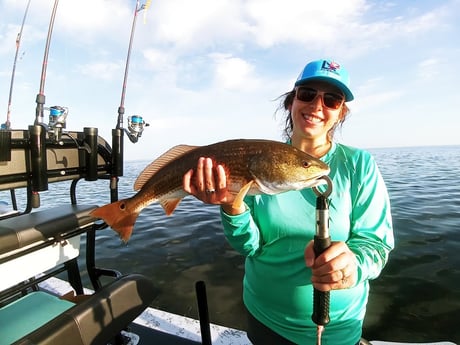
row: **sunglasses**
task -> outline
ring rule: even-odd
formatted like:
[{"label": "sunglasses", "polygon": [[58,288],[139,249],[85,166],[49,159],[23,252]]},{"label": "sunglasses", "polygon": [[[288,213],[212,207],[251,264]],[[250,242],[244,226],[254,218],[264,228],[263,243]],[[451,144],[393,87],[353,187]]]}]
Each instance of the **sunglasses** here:
[{"label": "sunglasses", "polygon": [[298,87],[296,91],[296,96],[297,100],[304,102],[312,102],[318,95],[322,95],[322,104],[327,108],[334,109],[334,110],[338,109],[342,105],[344,101],[344,97],[338,93],[328,92],[321,92],[315,89],[307,87]]}]

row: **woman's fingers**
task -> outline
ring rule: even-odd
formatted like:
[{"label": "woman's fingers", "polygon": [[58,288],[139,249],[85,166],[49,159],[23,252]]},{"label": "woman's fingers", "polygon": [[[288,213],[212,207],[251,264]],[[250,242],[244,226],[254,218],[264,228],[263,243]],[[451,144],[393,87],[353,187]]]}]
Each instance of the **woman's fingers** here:
[{"label": "woman's fingers", "polygon": [[306,265],[312,269],[312,282],[315,288],[321,291],[327,291],[335,289],[342,289],[351,287],[355,285],[357,280],[357,264],[356,257],[353,252],[349,249],[345,242],[333,242],[329,248],[316,258],[314,258],[314,254],[311,243],[305,248],[305,259]]},{"label": "woman's fingers", "polygon": [[214,166],[214,161],[210,158],[200,157],[195,170],[192,169],[183,175],[183,190],[206,203],[215,204],[230,204],[233,200],[233,195],[227,190],[227,177],[225,169],[222,165],[218,165]]},{"label": "woman's fingers", "polygon": [[192,184],[192,178],[195,170],[191,169],[183,176],[183,187],[184,191],[190,194],[195,195],[196,193],[196,189],[194,184]]},{"label": "woman's fingers", "polygon": [[203,168],[204,179],[205,193],[210,194],[215,193],[216,191],[214,175],[213,164],[212,160],[209,158],[205,158],[204,161],[204,170]]}]

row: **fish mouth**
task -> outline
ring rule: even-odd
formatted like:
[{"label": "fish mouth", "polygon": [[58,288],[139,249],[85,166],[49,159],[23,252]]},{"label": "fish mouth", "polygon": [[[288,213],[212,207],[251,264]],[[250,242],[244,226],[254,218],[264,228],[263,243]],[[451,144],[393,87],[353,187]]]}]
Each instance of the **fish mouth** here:
[{"label": "fish mouth", "polygon": [[324,178],[330,173],[330,169],[328,169],[324,171],[311,180],[311,187],[316,187],[322,185],[327,185],[328,183],[328,181]]},{"label": "fish mouth", "polygon": [[323,177],[328,175],[326,174],[318,177],[313,180],[312,179],[311,187],[315,187],[323,185],[327,185],[328,183],[326,179]]}]

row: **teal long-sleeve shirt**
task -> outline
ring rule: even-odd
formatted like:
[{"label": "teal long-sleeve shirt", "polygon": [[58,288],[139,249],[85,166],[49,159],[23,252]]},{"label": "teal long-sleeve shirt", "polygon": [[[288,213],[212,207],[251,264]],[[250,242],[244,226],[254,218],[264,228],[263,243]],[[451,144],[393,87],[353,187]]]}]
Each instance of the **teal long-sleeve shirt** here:
[{"label": "teal long-sleeve shirt", "polygon": [[[231,216],[221,211],[224,233],[231,246],[246,257],[243,287],[243,300],[249,312],[260,321],[279,334],[297,344],[314,344],[316,339],[316,326],[311,320],[313,301],[313,287],[311,283],[311,270],[305,266],[304,255],[305,246],[314,238],[316,227],[316,197],[311,188],[274,195],[247,196],[244,200],[249,210],[239,215]],[[389,199],[386,187],[373,157],[366,151],[339,144],[333,143],[331,150],[321,159],[330,166],[333,189],[329,202],[329,228],[332,241],[345,241],[356,256],[358,264],[358,282],[353,288],[330,291],[330,321],[322,335],[322,344],[345,345],[356,344],[360,339],[369,291],[368,280],[376,278],[383,268],[394,245],[393,233]]]}]

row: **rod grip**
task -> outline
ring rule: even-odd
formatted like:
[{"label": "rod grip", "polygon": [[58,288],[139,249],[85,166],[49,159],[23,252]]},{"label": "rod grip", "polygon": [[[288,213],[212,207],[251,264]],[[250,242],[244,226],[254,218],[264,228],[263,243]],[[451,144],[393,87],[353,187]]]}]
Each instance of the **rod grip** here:
[{"label": "rod grip", "polygon": [[313,250],[314,248],[315,256],[317,257],[323,253],[326,249],[330,247],[331,243],[331,241],[330,237],[323,238],[321,237],[315,236],[314,239]]},{"label": "rod grip", "polygon": [[[313,305],[313,310],[312,319],[315,324],[320,325],[327,325],[330,320],[329,316],[330,296],[330,291],[320,291],[314,288]],[[314,244],[314,250],[317,257],[319,255],[330,246],[331,242],[330,238],[319,238],[315,235]]]}]

